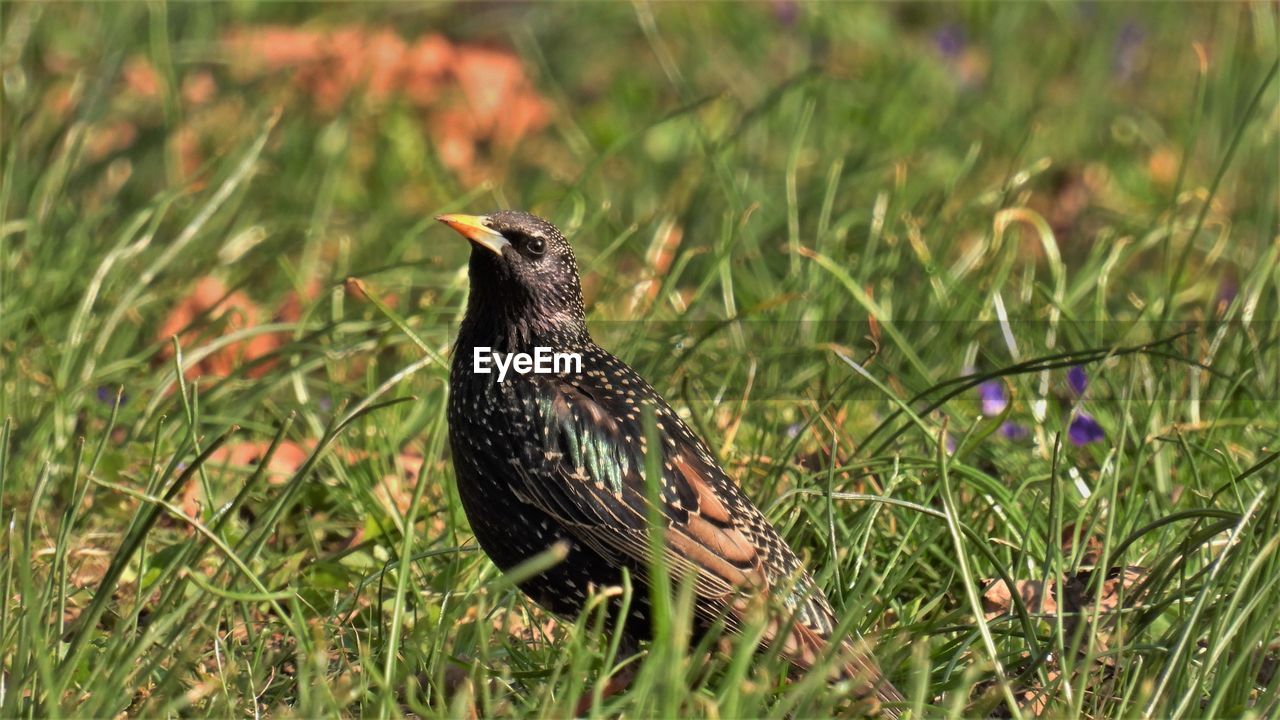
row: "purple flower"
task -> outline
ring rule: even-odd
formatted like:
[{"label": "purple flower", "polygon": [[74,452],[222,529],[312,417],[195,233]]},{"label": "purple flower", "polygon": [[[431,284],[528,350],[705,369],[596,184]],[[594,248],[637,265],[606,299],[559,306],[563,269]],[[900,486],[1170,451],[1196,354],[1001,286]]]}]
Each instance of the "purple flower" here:
[{"label": "purple flower", "polygon": [[114,388],[104,385],[98,387],[96,394],[98,401],[110,405],[115,405],[117,396],[119,396],[119,403],[122,407],[129,400],[127,395],[123,393],[122,388]]},{"label": "purple flower", "polygon": [[1082,366],[1074,366],[1069,371],[1067,375],[1068,384],[1074,393],[1078,395],[1083,395],[1088,385],[1088,377]]},{"label": "purple flower", "polygon": [[1238,295],[1238,285],[1235,279],[1230,275],[1226,275],[1221,279],[1216,293],[1215,302],[1215,308],[1218,313],[1223,313],[1228,308]]},{"label": "purple flower", "polygon": [[953,24],[946,24],[935,31],[933,37],[934,44],[940,54],[950,59],[956,59],[961,55],[967,44],[966,34],[962,28]]},{"label": "purple flower", "polygon": [[983,416],[992,417],[1000,415],[1008,407],[1008,401],[1003,383],[998,380],[989,380],[981,383],[978,388]]},{"label": "purple flower", "polygon": [[1145,36],[1143,29],[1135,22],[1131,21],[1124,24],[1115,41],[1113,57],[1113,71],[1120,81],[1126,81],[1133,77],[1137,69],[1138,62]]},{"label": "purple flower", "polygon": [[1000,432],[1006,439],[1017,441],[1029,437],[1030,431],[1025,427],[1020,424],[1010,421],[1006,421],[1001,425]]},{"label": "purple flower", "polygon": [[1072,445],[1081,446],[1105,439],[1105,433],[1099,423],[1089,414],[1082,411],[1070,422],[1068,437]]},{"label": "purple flower", "polygon": [[944,433],[944,445],[948,455],[954,455],[957,449],[957,443],[955,438],[949,433]]},{"label": "purple flower", "polygon": [[789,27],[794,25],[799,12],[798,2],[795,0],[773,0],[772,4],[772,11],[775,21],[784,26]]}]

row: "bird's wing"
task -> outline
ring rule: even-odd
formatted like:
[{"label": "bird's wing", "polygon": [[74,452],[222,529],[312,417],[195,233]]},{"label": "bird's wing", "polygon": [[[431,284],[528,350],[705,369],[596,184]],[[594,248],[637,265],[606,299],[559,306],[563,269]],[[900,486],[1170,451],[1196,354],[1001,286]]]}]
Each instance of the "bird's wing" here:
[{"label": "bird's wing", "polygon": [[[758,510],[737,488],[687,427],[664,404],[653,409],[661,415],[658,429],[661,475],[656,491],[663,524],[665,561],[677,577],[692,579],[696,593],[712,608],[727,612],[725,620],[735,627],[742,617],[747,597],[783,597],[801,622],[822,636],[831,633],[831,610],[796,558]],[[523,449],[521,462],[512,464],[537,470],[520,472],[524,499],[560,520],[577,538],[597,551],[642,568],[650,558],[650,494],[645,483],[647,442],[640,408],[605,401],[587,384],[555,380],[527,408],[543,429]]]},{"label": "bird's wing", "polygon": [[[524,416],[541,424],[540,440],[526,443],[521,462],[513,464],[522,480],[520,492],[526,500],[560,520],[579,540],[607,557],[619,558],[632,567],[644,568],[652,556],[650,537],[651,496],[656,495],[663,524],[665,560],[677,578],[690,578],[701,601],[696,609],[709,623],[722,619],[731,630],[740,629],[753,601],[781,602],[788,616],[770,615],[762,639],[799,668],[812,668],[830,644],[835,622],[831,607],[790,548],[712,457],[709,450],[661,399],[651,400],[659,419],[656,428],[661,474],[657,489],[647,490],[645,480],[647,443],[641,409],[585,382],[556,379],[533,399]],[[902,700],[859,639],[836,640],[842,651],[842,674],[890,703]],[[659,398],[645,383],[645,397]],[[645,382],[632,374],[632,382]]]}]

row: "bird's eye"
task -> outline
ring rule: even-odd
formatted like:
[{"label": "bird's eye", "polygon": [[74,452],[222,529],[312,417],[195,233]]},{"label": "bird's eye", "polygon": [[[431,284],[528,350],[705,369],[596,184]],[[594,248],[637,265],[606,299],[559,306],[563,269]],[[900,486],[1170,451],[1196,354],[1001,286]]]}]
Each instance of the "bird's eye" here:
[{"label": "bird's eye", "polygon": [[525,249],[527,254],[532,257],[536,257],[540,256],[545,252],[546,244],[544,238],[536,237],[529,237],[525,245]]}]

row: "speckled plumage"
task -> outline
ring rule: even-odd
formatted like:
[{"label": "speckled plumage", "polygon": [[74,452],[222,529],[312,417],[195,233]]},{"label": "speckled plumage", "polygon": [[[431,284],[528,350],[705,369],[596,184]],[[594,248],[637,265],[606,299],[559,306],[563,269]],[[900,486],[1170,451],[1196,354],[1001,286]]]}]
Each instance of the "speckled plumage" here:
[{"label": "speckled plumage", "polygon": [[[462,233],[487,233],[500,248],[473,241],[469,267],[471,293],[452,361],[448,415],[450,440],[462,504],[481,547],[504,571],[562,541],[570,547],[566,560],[520,585],[534,600],[556,613],[573,616],[581,609],[590,588],[621,584],[623,567],[642,583],[650,550],[645,471],[647,448],[643,408],[651,408],[662,447],[660,489],[667,561],[677,576],[693,578],[700,627],[722,619],[730,631],[737,628],[754,599],[778,597],[794,617],[780,619],[765,639],[800,669],[808,669],[831,641],[835,614],[784,539],[723,470],[711,452],[653,388],[630,367],[594,343],[587,329],[576,261],[568,242],[553,225],[526,213],[506,211],[471,219],[488,229],[468,230],[442,217]],[[549,375],[511,373],[499,384],[494,376],[473,373],[473,349],[487,346],[501,353],[530,352],[537,346],[581,354],[582,371]],[[874,660],[849,640],[841,640],[848,658],[843,671],[886,702],[902,698],[882,676]],[[627,631],[641,640],[649,633],[647,592],[636,592]]]}]

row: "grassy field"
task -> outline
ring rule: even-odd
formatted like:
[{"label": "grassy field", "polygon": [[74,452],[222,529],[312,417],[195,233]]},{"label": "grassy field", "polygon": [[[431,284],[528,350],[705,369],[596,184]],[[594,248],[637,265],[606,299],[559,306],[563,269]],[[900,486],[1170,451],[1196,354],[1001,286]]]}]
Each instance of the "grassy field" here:
[{"label": "grassy field", "polygon": [[[556,621],[529,604],[476,548],[456,498],[446,438],[447,354],[466,296],[465,243],[430,219],[439,212],[523,208],[553,219],[576,244],[596,339],[642,372],[693,424],[809,565],[849,627],[874,639],[882,663],[921,716],[1274,717],[1280,713],[1280,213],[1280,13],[1274,3],[632,4],[199,4],[4,2],[0,20],[0,716],[564,716],[624,661],[600,612]],[[648,648],[633,690],[597,705],[595,716],[826,717],[849,703],[816,677],[790,683],[778,657],[752,656],[750,642],[693,648],[675,631]],[[689,598],[676,594],[668,621],[681,628]]]}]

